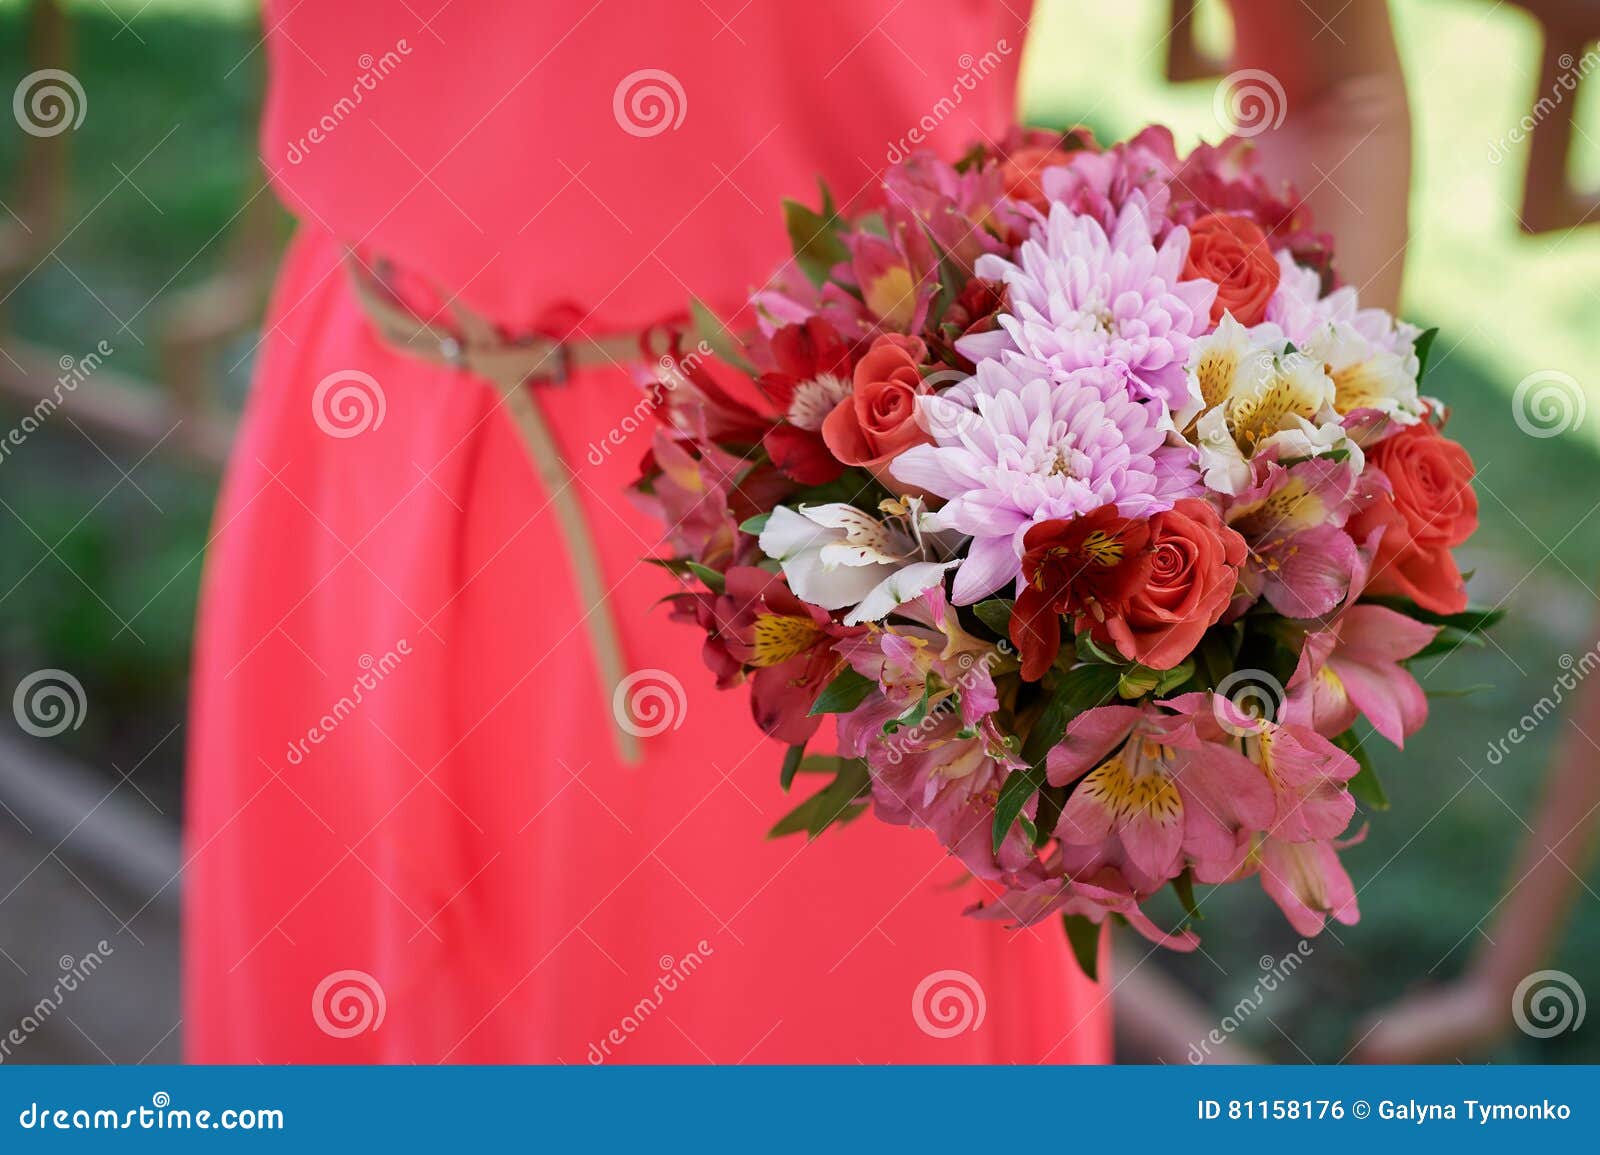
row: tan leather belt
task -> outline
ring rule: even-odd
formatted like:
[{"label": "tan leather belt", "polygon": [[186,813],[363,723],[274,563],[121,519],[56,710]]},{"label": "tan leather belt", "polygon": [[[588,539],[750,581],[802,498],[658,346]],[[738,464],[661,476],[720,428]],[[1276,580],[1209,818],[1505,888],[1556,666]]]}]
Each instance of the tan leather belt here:
[{"label": "tan leather belt", "polygon": [[417,316],[389,291],[352,252],[347,259],[355,294],[381,338],[398,351],[479,377],[497,387],[559,521],[568,549],[573,575],[584,609],[604,701],[612,711],[617,751],[625,763],[635,766],[642,759],[637,736],[625,728],[613,695],[628,673],[595,544],[585,519],[572,470],[563,457],[534,392],[538,385],[563,383],[575,368],[626,364],[640,358],[643,340],[637,336],[578,337],[564,341],[543,337],[514,340],[503,338],[493,324],[455,300],[449,307],[456,327],[450,330]]}]

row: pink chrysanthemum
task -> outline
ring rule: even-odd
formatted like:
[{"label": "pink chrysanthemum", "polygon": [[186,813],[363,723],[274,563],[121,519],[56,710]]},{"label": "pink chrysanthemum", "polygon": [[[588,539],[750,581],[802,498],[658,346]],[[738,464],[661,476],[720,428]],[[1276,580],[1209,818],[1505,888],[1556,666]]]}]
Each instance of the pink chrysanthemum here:
[{"label": "pink chrysanthemum", "polygon": [[1130,388],[1137,397],[1158,399],[1176,409],[1188,395],[1184,369],[1193,339],[1207,332],[1216,285],[1206,280],[1180,281],[1190,241],[1186,229],[1173,228],[1157,248],[1144,196],[1135,192],[1121,210],[1109,235],[1095,218],[1076,215],[1063,204],[1053,204],[1049,217],[1019,249],[1017,263],[989,254],[976,261],[977,276],[1007,284],[1012,312],[999,318],[1000,329],[963,338],[956,347],[974,363],[1012,349],[1061,373],[1092,366],[1115,365],[1126,368]]},{"label": "pink chrysanthemum", "polygon": [[894,459],[890,469],[896,480],[947,499],[934,517],[939,526],[971,536],[971,547],[955,578],[951,597],[959,604],[969,604],[1001,588],[1019,575],[1025,533],[1035,522],[1078,515],[1111,503],[1125,516],[1142,517],[1171,507],[1176,500],[1199,492],[1192,448],[1167,445],[1155,410],[1130,398],[1121,369],[1106,367],[1083,369],[1054,379],[1046,366],[1011,355],[1004,360],[979,363],[976,377],[957,391],[970,399],[970,408],[944,395],[921,399],[936,444],[913,447]]}]

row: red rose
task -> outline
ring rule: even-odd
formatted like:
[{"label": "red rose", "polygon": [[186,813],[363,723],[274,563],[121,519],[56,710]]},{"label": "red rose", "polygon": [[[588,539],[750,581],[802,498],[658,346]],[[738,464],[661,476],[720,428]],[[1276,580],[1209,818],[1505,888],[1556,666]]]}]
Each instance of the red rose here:
[{"label": "red rose", "polygon": [[1021,676],[1028,681],[1039,680],[1054,662],[1060,650],[1062,614],[1088,614],[1097,618],[1122,610],[1133,591],[1145,583],[1150,561],[1148,550],[1149,530],[1147,523],[1121,517],[1113,506],[1104,506],[1080,517],[1041,522],[1029,528],[1024,538],[1023,574],[1026,584],[1014,603],[1009,634],[1022,659]]},{"label": "red rose", "polygon": [[1223,524],[1214,508],[1201,498],[1180,499],[1172,509],[1149,518],[1149,561],[1145,579],[1130,592],[1123,607],[1107,611],[1104,621],[1080,614],[1079,628],[1090,628],[1096,642],[1113,644],[1123,657],[1162,671],[1177,666],[1196,647],[1205,631],[1222,617],[1234,595],[1239,568],[1248,553],[1244,538]]},{"label": "red rose", "polygon": [[911,446],[931,440],[916,420],[917,396],[927,391],[920,367],[929,354],[923,340],[895,333],[878,336],[854,369],[852,394],[840,401],[823,422],[822,435],[828,449],[842,464],[876,469]]},{"label": "red rose", "polygon": [[1232,214],[1214,213],[1197,220],[1189,229],[1190,244],[1184,279],[1204,279],[1217,283],[1218,291],[1210,313],[1214,325],[1227,310],[1243,326],[1252,326],[1263,321],[1268,301],[1279,283],[1280,269],[1259,226],[1248,218]]},{"label": "red rose", "polygon": [[1381,527],[1382,531],[1367,588],[1370,592],[1406,596],[1423,608],[1439,613],[1457,613],[1468,605],[1464,582],[1449,549],[1464,542],[1478,527],[1478,501],[1470,483],[1475,469],[1465,448],[1443,436],[1427,419],[1403,428],[1367,451],[1368,467],[1387,478],[1391,488],[1351,518],[1347,529],[1359,544]]}]

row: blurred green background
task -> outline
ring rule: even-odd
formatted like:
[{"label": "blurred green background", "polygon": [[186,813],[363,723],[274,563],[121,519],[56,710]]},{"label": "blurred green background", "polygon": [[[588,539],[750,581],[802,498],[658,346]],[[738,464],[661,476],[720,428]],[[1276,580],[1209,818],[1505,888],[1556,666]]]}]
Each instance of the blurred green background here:
[{"label": "blurred green background", "polygon": [[[1305,967],[1244,1024],[1237,1037],[1283,1061],[1339,1061],[1361,1014],[1415,986],[1456,975],[1483,936],[1478,924],[1498,897],[1547,759],[1566,722],[1550,720],[1498,767],[1485,760],[1486,746],[1552,688],[1561,657],[1593,646],[1600,523],[1591,516],[1600,497],[1600,224],[1531,239],[1516,228],[1524,145],[1495,165],[1489,150],[1530,107],[1537,81],[1538,27],[1518,9],[1481,0],[1393,0],[1416,121],[1417,163],[1405,314],[1440,331],[1428,388],[1454,406],[1453,431],[1481,465],[1482,531],[1465,555],[1476,600],[1510,608],[1491,648],[1457,653],[1426,672],[1433,690],[1487,686],[1473,696],[1436,698],[1433,723],[1404,754],[1383,750],[1377,759],[1393,805],[1346,860],[1361,892],[1362,922],[1318,943]],[[241,207],[260,185],[253,137],[264,63],[258,14],[247,0],[85,0],[67,5],[75,17],[77,73],[89,94],[89,114],[74,135],[64,238],[0,285],[0,346],[15,336],[79,356],[108,340],[118,373],[156,376],[156,333],[174,296],[218,269]],[[51,421],[0,465],[0,666],[6,688],[42,665],[73,670],[92,704],[82,728],[55,741],[87,766],[128,772],[167,818],[180,813],[185,668],[216,476],[174,454],[110,442],[68,421]],[[1038,5],[1025,63],[1025,117],[1036,123],[1088,122],[1107,140],[1161,120],[1185,143],[1217,136],[1212,80],[1172,86],[1161,77],[1165,0],[1046,0]],[[1252,884],[1205,898],[1204,954],[1156,960],[1223,1014],[1256,983],[1260,955],[1284,956],[1298,939]],[[1525,437],[1511,421],[1511,390],[1529,373],[1563,370],[1587,389],[1592,416],[1558,438]],[[1599,872],[1590,869],[1576,918],[1552,964],[1600,992]],[[1593,1026],[1543,1041],[1516,1035],[1493,1055],[1497,1061],[1600,1061],[1600,1031]],[[24,0],[0,0],[0,70],[7,92],[27,69]],[[252,340],[247,335],[223,350],[208,374],[234,408],[248,381]],[[9,199],[25,136],[0,132],[0,202]],[[1579,135],[1578,177],[1600,183],[1600,146]],[[1577,122],[1600,135],[1600,92],[1590,83]],[[1220,44],[1227,30],[1215,3],[1201,7],[1204,37]],[[22,409],[1,401],[0,424],[13,425]]]}]

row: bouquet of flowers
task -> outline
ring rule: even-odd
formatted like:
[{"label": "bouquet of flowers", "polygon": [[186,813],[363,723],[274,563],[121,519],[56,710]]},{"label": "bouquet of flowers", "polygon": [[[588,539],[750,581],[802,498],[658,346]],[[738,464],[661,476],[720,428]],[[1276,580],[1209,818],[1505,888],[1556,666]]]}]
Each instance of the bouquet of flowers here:
[{"label": "bouquet of flowers", "polygon": [[[654,392],[661,418],[637,493],[662,520],[686,589],[671,598],[675,613],[706,631],[705,656],[724,688],[749,685],[756,724],[789,747],[781,780],[816,772],[829,780],[773,830],[815,834],[871,810],[881,821],[930,829],[987,889],[974,915],[1029,924],[1059,911],[1086,967],[1104,920],[1119,916],[1157,944],[1193,949],[1194,887],[1255,877],[1302,935],[1358,918],[1355,890],[1340,861],[1358,808],[1386,805],[1362,745],[1374,732],[1398,746],[1426,720],[1427,699],[1407,665],[1472,641],[1495,615],[1471,610],[1452,551],[1477,528],[1471,458],[1443,433],[1447,410],[1418,391],[1434,335],[1361,303],[1335,276],[1331,239],[1314,232],[1301,200],[1255,173],[1247,140],[1178,153],[1167,129],[1101,148],[1088,132],[1015,134],[1002,147],[978,146],[954,165],[922,153],[893,166],[859,211],[786,205],[795,258],[752,300],[754,320],[743,340],[697,304],[698,345],[675,335]],[[1170,885],[1187,913],[1159,927],[1145,904]],[[805,752],[828,715],[835,716],[837,755]]]}]

